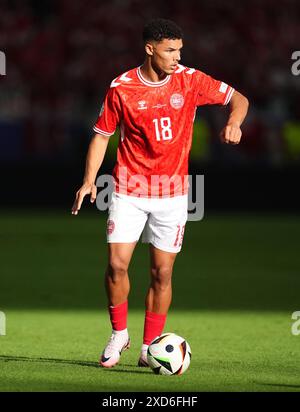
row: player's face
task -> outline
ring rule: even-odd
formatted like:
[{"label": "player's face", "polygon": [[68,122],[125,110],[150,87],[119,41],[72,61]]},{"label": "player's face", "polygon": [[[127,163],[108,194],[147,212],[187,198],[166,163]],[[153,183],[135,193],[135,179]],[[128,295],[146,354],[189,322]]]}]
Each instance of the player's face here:
[{"label": "player's face", "polygon": [[172,74],[176,69],[176,67],[181,57],[181,50],[183,46],[183,43],[181,39],[176,39],[172,40],[168,39],[164,39],[159,42],[154,42],[148,46],[152,46],[147,50],[151,56],[152,64],[155,68],[167,74]]}]

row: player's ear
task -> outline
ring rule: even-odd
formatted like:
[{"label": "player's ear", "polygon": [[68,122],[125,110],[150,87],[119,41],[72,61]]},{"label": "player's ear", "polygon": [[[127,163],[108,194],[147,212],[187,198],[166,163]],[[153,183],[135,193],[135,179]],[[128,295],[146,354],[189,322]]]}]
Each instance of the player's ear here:
[{"label": "player's ear", "polygon": [[153,49],[153,44],[151,43],[145,43],[145,51],[148,56],[152,56],[153,55],[154,47]]}]

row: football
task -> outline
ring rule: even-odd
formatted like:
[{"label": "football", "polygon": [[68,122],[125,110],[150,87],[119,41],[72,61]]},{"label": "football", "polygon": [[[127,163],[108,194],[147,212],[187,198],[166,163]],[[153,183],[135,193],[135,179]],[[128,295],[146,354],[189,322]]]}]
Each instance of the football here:
[{"label": "football", "polygon": [[149,345],[147,353],[148,364],[155,374],[166,375],[181,375],[187,370],[190,364],[191,356],[191,350],[189,345],[185,339],[173,333],[165,333],[155,338]]}]

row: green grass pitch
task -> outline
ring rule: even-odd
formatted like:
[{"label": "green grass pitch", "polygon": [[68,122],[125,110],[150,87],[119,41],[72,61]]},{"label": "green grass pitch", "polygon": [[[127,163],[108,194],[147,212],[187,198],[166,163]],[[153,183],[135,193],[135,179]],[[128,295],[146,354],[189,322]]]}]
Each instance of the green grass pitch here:
[{"label": "green grass pitch", "polygon": [[131,287],[128,326],[132,342],[131,348],[122,355],[120,364],[112,369],[104,370],[97,366],[98,357],[110,334],[103,280],[103,275],[106,262],[105,215],[96,212],[89,214],[84,210],[76,217],[61,212],[45,214],[1,212],[0,221],[0,310],[6,314],[6,336],[0,336],[0,391],[247,391],[300,391],[300,335],[296,336],[291,333],[292,313],[300,309],[299,242],[300,216],[277,215],[207,215],[202,222],[188,222],[182,252],[178,255],[174,270],[173,299],[165,330],[175,332],[187,339],[192,349],[192,361],[189,369],[184,375],[167,377],[154,375],[150,370],[136,367],[142,336],[143,326],[144,298],[149,279],[147,245],[138,244],[130,268]]}]

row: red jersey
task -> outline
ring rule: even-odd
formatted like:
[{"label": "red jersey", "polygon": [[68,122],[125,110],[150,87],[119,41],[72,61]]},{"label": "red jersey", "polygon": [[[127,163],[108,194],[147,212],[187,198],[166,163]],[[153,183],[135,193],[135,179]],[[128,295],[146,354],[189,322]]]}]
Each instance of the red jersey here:
[{"label": "red jersey", "polygon": [[175,72],[159,82],[151,82],[144,78],[139,67],[126,72],[113,80],[107,93],[97,121],[93,129],[97,133],[109,137],[115,133],[116,127],[120,125],[120,137],[117,153],[117,161],[113,171],[113,176],[115,180],[115,190],[120,193],[146,197],[166,197],[186,194],[188,190],[188,160],[192,142],[193,124],[197,106],[215,104],[226,105],[231,99],[234,89],[223,82],[217,80],[198,70],[179,65]]}]

